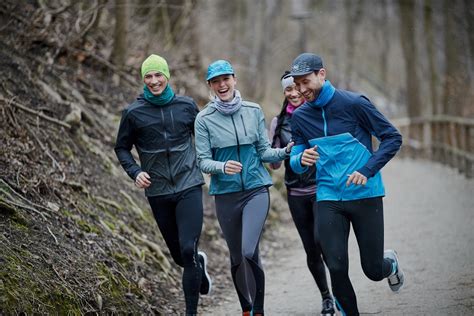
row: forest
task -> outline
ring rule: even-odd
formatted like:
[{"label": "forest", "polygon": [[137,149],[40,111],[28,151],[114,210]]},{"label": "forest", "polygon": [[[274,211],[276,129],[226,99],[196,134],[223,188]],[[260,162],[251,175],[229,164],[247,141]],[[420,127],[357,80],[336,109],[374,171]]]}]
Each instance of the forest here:
[{"label": "forest", "polygon": [[[143,194],[123,172],[113,151],[121,111],[141,93],[140,64],[152,53],[164,56],[170,65],[172,88],[179,94],[191,96],[201,108],[208,102],[209,91],[205,78],[206,68],[213,60],[226,59],[233,64],[243,98],[261,104],[268,123],[279,112],[283,99],[279,78],[299,53],[312,51],[323,58],[328,78],[336,87],[363,93],[386,115],[395,121],[421,124],[406,132],[407,146],[423,150],[436,137],[436,122],[452,131],[445,140],[455,154],[438,153],[468,175],[472,172],[474,135],[474,2],[469,0],[192,0],[3,0],[0,7],[0,314],[74,314],[99,313],[176,314],[184,305],[180,290],[180,271],[172,262]],[[213,200],[205,194],[205,218],[201,244],[215,259],[209,267],[222,287],[230,287],[232,282],[227,272],[227,250],[215,218]],[[285,243],[278,241],[278,229],[287,224],[282,173],[273,172],[272,207],[262,246],[267,255]],[[222,298],[217,295],[200,304],[212,304]],[[437,148],[427,152],[411,152],[424,158]],[[461,122],[459,132],[453,122]]]}]

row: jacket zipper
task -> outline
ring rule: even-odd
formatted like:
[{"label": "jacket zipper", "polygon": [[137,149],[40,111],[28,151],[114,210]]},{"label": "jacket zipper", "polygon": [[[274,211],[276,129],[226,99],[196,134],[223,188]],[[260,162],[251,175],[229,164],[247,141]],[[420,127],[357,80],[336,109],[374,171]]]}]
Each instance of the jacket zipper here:
[{"label": "jacket zipper", "polygon": [[247,135],[247,133],[244,121],[242,114],[240,115],[241,119],[245,134],[246,137]]},{"label": "jacket zipper", "polygon": [[171,118],[173,132],[175,129],[174,122],[174,118],[172,110],[170,108],[170,112]]},{"label": "jacket zipper", "polygon": [[[233,114],[231,117],[235,133],[236,137],[237,145],[237,150],[238,158],[239,162],[241,162],[240,151],[240,144],[238,135],[234,119],[233,118]],[[243,192],[244,190],[244,185],[242,171],[240,172],[241,186]]]},{"label": "jacket zipper", "polygon": [[324,108],[322,108],[322,115],[324,124],[323,128],[324,126],[324,135],[327,136],[327,123],[325,113]]},{"label": "jacket zipper", "polygon": [[161,112],[163,128],[166,147],[166,152],[168,167],[170,178],[173,187],[175,190],[175,184],[171,170],[170,153],[170,151],[168,145],[168,136],[166,130],[164,113],[162,108],[160,108]]}]

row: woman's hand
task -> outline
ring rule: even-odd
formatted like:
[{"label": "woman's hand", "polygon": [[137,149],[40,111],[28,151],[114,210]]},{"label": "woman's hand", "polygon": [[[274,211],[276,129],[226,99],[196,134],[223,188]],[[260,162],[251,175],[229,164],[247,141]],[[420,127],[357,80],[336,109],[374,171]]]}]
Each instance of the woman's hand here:
[{"label": "woman's hand", "polygon": [[290,154],[291,152],[291,150],[294,145],[294,141],[291,141],[287,144],[286,149],[287,150],[285,150],[287,154]]},{"label": "woman's hand", "polygon": [[231,160],[229,160],[225,163],[224,172],[224,173],[228,175],[232,175],[240,173],[242,169],[242,165],[240,162]]},{"label": "woman's hand", "polygon": [[151,184],[149,173],[141,171],[137,176],[135,180],[135,185],[139,188],[148,188]]}]

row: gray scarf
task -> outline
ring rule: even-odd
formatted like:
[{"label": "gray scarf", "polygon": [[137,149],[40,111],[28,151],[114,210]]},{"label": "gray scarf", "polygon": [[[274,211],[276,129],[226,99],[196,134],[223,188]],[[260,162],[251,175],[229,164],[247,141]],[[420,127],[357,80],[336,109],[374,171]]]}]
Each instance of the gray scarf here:
[{"label": "gray scarf", "polygon": [[241,105],[242,105],[242,101],[240,92],[238,90],[234,90],[234,97],[231,101],[227,101],[227,102],[221,100],[216,96],[214,96],[213,101],[217,110],[222,114],[225,115],[231,115],[240,109]]}]

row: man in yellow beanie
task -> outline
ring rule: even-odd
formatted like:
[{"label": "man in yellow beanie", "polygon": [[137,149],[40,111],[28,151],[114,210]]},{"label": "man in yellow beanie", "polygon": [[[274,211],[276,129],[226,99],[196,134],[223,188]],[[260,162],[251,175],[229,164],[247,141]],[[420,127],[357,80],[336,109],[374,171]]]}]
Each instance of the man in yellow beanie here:
[{"label": "man in yellow beanie", "polygon": [[[196,315],[199,295],[210,293],[212,283],[206,269],[207,257],[205,253],[197,250],[203,222],[202,187],[204,180],[196,162],[196,155],[193,143],[194,121],[199,110],[195,102],[189,97],[175,95],[169,84],[170,74],[166,59],[152,53],[142,64],[141,73],[144,85],[142,94],[123,111],[115,147],[116,154],[122,166],[138,187],[144,189],[159,228],[175,263],[183,268],[183,287],[186,305],[186,315]],[[131,152],[134,145],[140,157],[140,165],[135,160]]]}]

